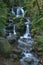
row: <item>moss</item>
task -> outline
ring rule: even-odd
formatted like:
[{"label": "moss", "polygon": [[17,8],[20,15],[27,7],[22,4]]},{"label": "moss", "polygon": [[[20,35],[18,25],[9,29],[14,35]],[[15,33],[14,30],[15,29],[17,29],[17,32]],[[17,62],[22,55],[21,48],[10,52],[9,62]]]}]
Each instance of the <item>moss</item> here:
[{"label": "moss", "polygon": [[5,55],[3,56],[10,54],[12,50],[12,48],[7,39],[6,39],[2,37],[0,37],[0,54]]}]

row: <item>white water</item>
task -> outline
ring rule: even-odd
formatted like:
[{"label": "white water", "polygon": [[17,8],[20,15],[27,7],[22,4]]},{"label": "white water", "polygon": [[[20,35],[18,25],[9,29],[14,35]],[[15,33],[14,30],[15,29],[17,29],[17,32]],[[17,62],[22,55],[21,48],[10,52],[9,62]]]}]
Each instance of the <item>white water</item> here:
[{"label": "white water", "polygon": [[16,31],[15,26],[14,24],[14,30],[13,28],[14,34],[15,36],[16,34],[16,33],[15,29]]},{"label": "white water", "polygon": [[[22,65],[40,65],[37,63],[40,61],[36,58],[38,57],[36,57],[31,53],[24,53],[25,56],[20,60],[21,64]],[[24,60],[27,58],[32,59],[34,61],[33,64],[32,63],[30,64],[27,63],[27,64],[26,63]]]},{"label": "white water", "polygon": [[30,20],[27,18],[26,17],[27,22],[25,22],[26,27],[26,31],[24,35],[19,38],[23,39],[21,38],[27,38],[31,39],[31,37],[29,27]]},{"label": "white water", "polygon": [[16,13],[15,14],[14,10],[12,6],[11,12],[13,16],[20,17],[24,17],[24,12],[23,7],[17,7]]},{"label": "white water", "polygon": [[15,15],[15,11],[14,13],[13,6],[11,12],[14,17]]},{"label": "white water", "polygon": [[17,13],[16,17],[20,17],[20,16],[24,17],[24,11],[22,7],[18,7],[17,9]]}]

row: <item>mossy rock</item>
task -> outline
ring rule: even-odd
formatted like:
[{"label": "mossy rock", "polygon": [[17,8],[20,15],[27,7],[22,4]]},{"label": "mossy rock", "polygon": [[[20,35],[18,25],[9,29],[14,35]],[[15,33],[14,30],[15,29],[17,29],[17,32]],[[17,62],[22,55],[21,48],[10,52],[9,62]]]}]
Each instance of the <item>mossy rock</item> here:
[{"label": "mossy rock", "polygon": [[2,37],[0,37],[0,54],[6,56],[4,55],[9,55],[11,53],[12,49],[11,45],[9,44],[8,40]]}]

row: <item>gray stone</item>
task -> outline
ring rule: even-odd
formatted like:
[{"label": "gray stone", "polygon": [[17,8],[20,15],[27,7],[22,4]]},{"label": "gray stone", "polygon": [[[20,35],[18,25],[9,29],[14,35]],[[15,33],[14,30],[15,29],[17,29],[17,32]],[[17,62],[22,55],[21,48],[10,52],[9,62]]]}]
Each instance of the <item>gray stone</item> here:
[{"label": "gray stone", "polygon": [[10,35],[12,36],[7,36],[8,41],[11,43],[15,41],[16,40],[16,36],[12,34]]},{"label": "gray stone", "polygon": [[13,52],[13,53],[20,54],[21,52],[21,50],[19,49],[15,49],[14,47]]},{"label": "gray stone", "polygon": [[30,64],[34,62],[35,61],[31,58],[25,58],[24,61]]}]

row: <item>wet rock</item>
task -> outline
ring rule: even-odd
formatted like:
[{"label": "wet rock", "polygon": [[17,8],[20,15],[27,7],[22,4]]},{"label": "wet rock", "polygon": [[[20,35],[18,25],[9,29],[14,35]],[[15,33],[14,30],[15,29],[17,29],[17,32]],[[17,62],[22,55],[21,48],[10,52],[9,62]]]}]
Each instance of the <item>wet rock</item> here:
[{"label": "wet rock", "polygon": [[35,61],[31,58],[25,58],[24,61],[30,64],[34,62]]},{"label": "wet rock", "polygon": [[7,35],[7,38],[10,43],[14,43],[16,39],[16,36],[15,35],[11,33],[8,37]]},{"label": "wet rock", "polygon": [[19,49],[13,49],[13,53],[17,54],[21,54],[21,50]]}]

